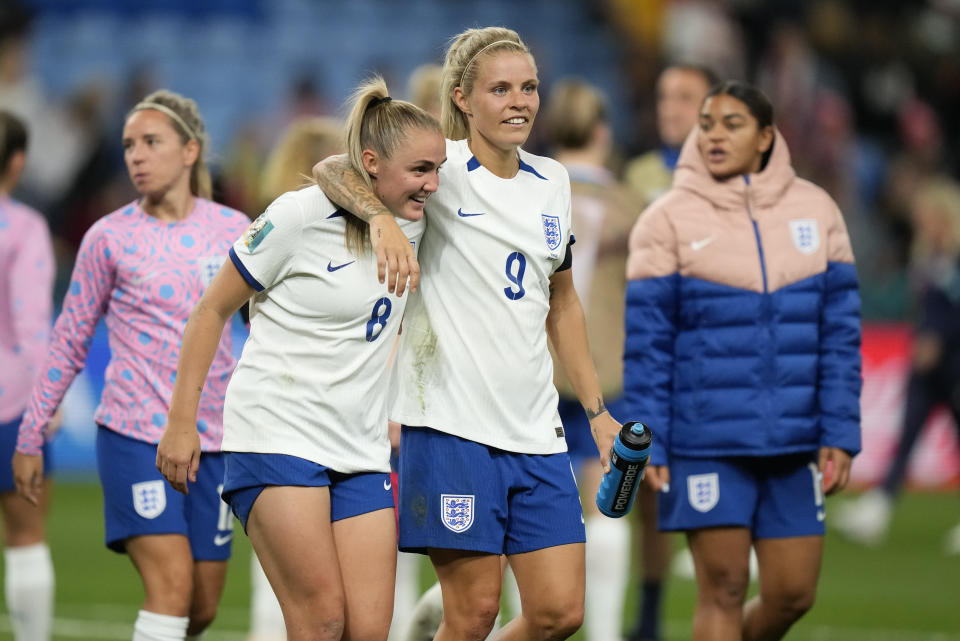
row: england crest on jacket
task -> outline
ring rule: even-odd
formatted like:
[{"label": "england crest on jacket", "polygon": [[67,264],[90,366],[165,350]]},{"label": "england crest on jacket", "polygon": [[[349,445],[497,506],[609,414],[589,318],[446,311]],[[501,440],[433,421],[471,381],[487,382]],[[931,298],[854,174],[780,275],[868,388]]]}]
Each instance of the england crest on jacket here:
[{"label": "england crest on jacket", "polygon": [[796,219],[789,221],[792,239],[795,246],[802,254],[814,254],[819,248],[820,244],[819,231],[816,219]]},{"label": "england crest on jacket", "polygon": [[541,214],[542,221],[545,240],[548,247],[552,253],[557,251],[562,242],[562,232],[559,217],[546,214]]}]

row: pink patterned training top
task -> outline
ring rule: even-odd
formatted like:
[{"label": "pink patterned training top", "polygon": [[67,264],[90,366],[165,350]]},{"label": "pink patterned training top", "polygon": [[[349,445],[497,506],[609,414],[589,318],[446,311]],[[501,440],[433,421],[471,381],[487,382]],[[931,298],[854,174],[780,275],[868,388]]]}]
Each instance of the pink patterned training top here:
[{"label": "pink patterned training top", "polygon": [[[102,398],[93,418],[98,423],[139,441],[158,443],[165,427],[183,333],[189,315],[208,283],[227,259],[229,248],[250,223],[245,214],[197,197],[192,213],[183,221],[165,222],[146,214],[136,202],[102,218],[87,231],[82,242],[60,316],[54,327],[51,348],[31,397],[19,433],[17,451],[31,455],[40,454],[42,432],[78,371],[82,368],[98,319],[105,314],[111,352]],[[235,365],[228,326],[224,331],[202,394],[197,417],[202,450],[218,451],[222,437],[222,413],[226,387]]]},{"label": "pink patterned training top", "polygon": [[38,212],[6,196],[0,196],[0,364],[0,424],[16,420],[23,412],[28,400],[31,388],[41,370],[48,346],[52,313],[52,294],[55,266],[50,236],[45,219]]}]

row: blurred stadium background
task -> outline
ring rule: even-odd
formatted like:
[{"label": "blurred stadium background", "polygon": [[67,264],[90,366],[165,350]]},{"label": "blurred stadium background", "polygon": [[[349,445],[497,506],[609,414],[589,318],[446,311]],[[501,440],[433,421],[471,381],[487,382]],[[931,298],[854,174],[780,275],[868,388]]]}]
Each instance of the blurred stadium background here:
[{"label": "blurred stadium background", "polygon": [[[375,70],[384,75],[394,96],[406,96],[408,74],[423,63],[439,62],[448,37],[467,27],[500,24],[517,29],[537,57],[545,100],[553,81],[568,75],[584,76],[610,98],[619,164],[657,145],[651,90],[664,63],[680,61],[704,64],[723,77],[749,79],[768,91],[800,174],[827,188],[845,212],[858,261],[864,310],[864,451],[854,464],[854,484],[861,490],[879,481],[896,447],[910,347],[911,294],[909,201],[921,180],[935,175],[957,180],[960,133],[960,4],[957,0],[476,0],[469,3],[429,0],[0,0],[0,106],[27,117],[33,134],[28,170],[16,195],[48,215],[58,257],[57,300],[61,299],[82,234],[98,217],[133,199],[119,142],[124,113],[153,88],[167,87],[197,100],[211,136],[217,200],[257,216],[259,174],[266,154],[289,121],[301,115],[333,114],[359,79]],[[881,548],[861,549],[829,535],[818,604],[787,638],[795,640],[960,641],[960,557],[943,556],[942,536],[960,517],[955,489],[960,479],[960,456],[951,419],[940,411],[922,436],[908,472],[909,494],[898,504],[893,530]],[[109,350],[102,329],[93,344],[86,370],[67,396],[64,425],[53,447],[59,474],[49,531],[57,573],[57,639],[127,639],[141,590],[127,560],[103,549],[100,495],[95,482],[92,413],[99,396]],[[247,542],[242,538],[220,617],[207,639],[242,639],[248,615]],[[692,583],[678,580],[670,584],[666,614],[672,639],[687,638],[694,594]],[[535,128],[530,150],[546,153]],[[9,638],[9,624],[0,614],[0,638]]]}]

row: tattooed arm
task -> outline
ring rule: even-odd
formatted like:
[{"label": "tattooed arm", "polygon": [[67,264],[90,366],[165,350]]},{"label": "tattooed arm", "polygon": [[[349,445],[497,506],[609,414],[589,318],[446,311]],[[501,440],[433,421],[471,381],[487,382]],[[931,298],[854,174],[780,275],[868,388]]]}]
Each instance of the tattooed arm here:
[{"label": "tattooed arm", "polygon": [[321,189],[330,200],[369,224],[371,245],[377,257],[379,281],[388,283],[388,290],[402,296],[409,278],[410,291],[416,291],[420,274],[419,265],[410,242],[401,230],[394,216],[380,201],[351,165],[346,155],[335,155],[327,158],[313,166],[313,176]]},{"label": "tattooed arm", "polygon": [[569,380],[589,419],[592,434],[597,445],[605,473],[609,469],[609,456],[616,435],[620,428],[619,423],[610,415],[605,406],[599,382],[589,349],[582,306],[574,287],[570,269],[554,273],[550,280],[550,307],[547,318],[547,332],[562,370]]}]

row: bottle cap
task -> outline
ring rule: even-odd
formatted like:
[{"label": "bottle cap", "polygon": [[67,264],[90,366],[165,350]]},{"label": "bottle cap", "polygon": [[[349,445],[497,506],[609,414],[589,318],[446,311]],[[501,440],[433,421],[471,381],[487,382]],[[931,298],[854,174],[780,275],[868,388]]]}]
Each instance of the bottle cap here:
[{"label": "bottle cap", "polygon": [[652,439],[652,434],[649,428],[641,422],[637,421],[631,421],[624,424],[620,437],[623,444],[631,449],[638,450],[643,450],[650,447]]}]

